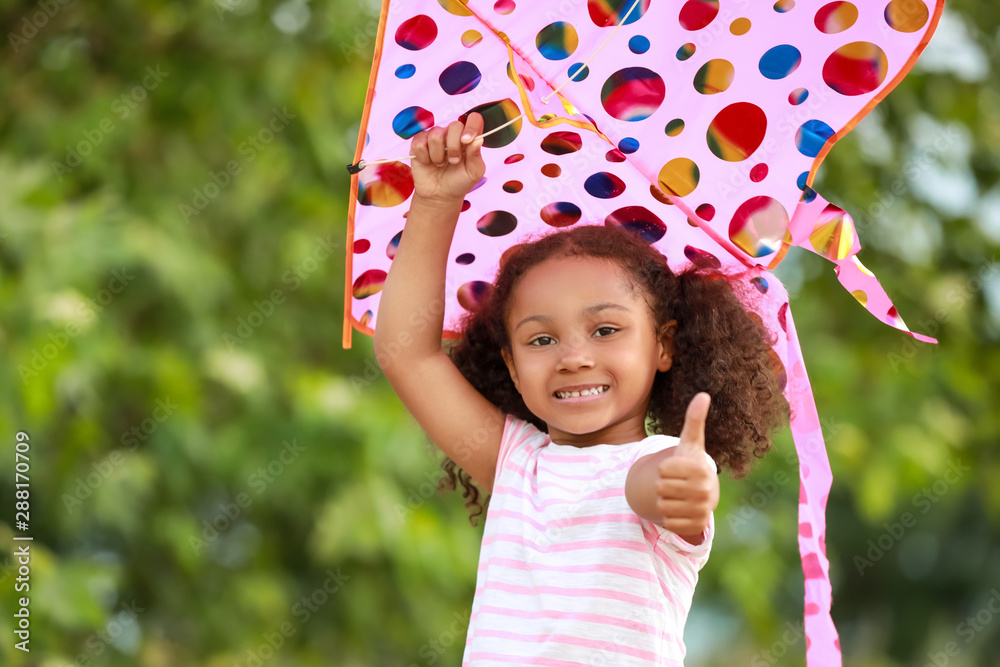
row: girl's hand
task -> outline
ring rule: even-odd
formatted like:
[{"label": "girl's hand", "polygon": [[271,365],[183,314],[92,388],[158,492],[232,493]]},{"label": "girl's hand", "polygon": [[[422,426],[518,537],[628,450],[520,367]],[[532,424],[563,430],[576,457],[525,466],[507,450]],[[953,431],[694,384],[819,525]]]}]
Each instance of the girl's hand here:
[{"label": "girl's hand", "polygon": [[680,439],[680,444],[673,448],[673,455],[666,458],[659,464],[659,478],[656,483],[657,509],[664,518],[661,524],[664,528],[673,531],[691,544],[700,544],[705,530],[709,525],[711,513],[717,507],[719,499],[719,484],[717,475],[706,458],[704,436],[704,428],[711,397],[702,391],[694,397],[688,407]]},{"label": "girl's hand", "polygon": [[415,196],[428,201],[449,202],[462,199],[483,178],[486,168],[480,152],[483,138],[473,139],[482,133],[484,122],[481,115],[477,112],[469,114],[465,124],[455,121],[449,124],[447,129],[437,126],[415,135],[411,143],[411,154],[415,156],[411,161],[411,170],[415,188]]}]

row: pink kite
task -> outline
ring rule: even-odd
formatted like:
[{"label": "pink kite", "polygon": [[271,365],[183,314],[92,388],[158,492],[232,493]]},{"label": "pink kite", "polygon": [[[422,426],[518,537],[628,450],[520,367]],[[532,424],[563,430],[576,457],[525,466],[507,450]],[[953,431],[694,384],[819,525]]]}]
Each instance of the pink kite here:
[{"label": "pink kite", "polygon": [[378,323],[379,293],[403,229],[413,186],[407,158],[413,135],[478,111],[484,118],[486,176],[468,195],[453,239],[446,282],[445,336],[457,337],[458,319],[486,297],[502,252],[530,235],[578,223],[627,227],[657,246],[675,272],[692,265],[722,269],[749,310],[758,313],[777,338],[772,359],[792,409],[791,428],[800,463],[799,544],[805,580],[806,662],[812,667],[841,666],[839,639],[830,615],[831,591],[825,545],[825,509],[832,478],[816,408],[784,288],[771,272],[793,245],[830,259],[840,283],[876,318],[924,342],[935,340],[909,331],[874,275],[856,257],[861,248],[851,216],[809,187],[826,153],[900,82],[929,40],[943,8],[943,0],[768,1],[532,0],[384,0],[352,179],[346,270],[344,346],[350,347],[352,328],[371,335]]}]

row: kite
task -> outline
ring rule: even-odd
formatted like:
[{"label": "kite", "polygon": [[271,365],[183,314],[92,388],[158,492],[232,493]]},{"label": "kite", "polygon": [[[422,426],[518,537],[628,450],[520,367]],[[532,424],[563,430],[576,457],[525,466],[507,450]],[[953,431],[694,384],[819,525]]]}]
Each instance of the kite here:
[{"label": "kite", "polygon": [[924,342],[937,341],[908,329],[875,276],[856,257],[861,248],[852,216],[811,189],[818,167],[836,141],[843,137],[904,78],[930,39],[943,9],[943,0],[768,1],[710,0],[384,0],[354,164],[348,224],[343,345],[350,348],[353,329],[372,335],[378,323],[379,292],[402,233],[413,187],[408,161],[410,139],[420,131],[480,112],[484,119],[486,177],[466,196],[451,247],[446,278],[444,336],[457,338],[460,317],[484,302],[503,251],[528,236],[576,224],[602,224],[627,228],[657,246],[675,272],[693,266],[723,271],[748,310],[757,313],[776,338],[771,361],[791,407],[790,426],[800,464],[799,545],[804,575],[806,654],[810,667],[841,666],[839,639],[830,614],[831,590],[825,546],[825,507],[833,477],[785,289],[771,272],[794,245],[832,261],[839,282],[876,318]]}]

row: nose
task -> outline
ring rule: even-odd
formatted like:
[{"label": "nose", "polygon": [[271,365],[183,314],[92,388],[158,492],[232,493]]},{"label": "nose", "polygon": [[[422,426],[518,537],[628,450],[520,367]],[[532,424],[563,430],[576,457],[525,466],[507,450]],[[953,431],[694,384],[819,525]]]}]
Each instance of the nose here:
[{"label": "nose", "polygon": [[561,346],[561,352],[557,367],[558,371],[574,371],[594,367],[594,362],[593,354],[586,339],[581,336],[577,336],[563,342]]}]

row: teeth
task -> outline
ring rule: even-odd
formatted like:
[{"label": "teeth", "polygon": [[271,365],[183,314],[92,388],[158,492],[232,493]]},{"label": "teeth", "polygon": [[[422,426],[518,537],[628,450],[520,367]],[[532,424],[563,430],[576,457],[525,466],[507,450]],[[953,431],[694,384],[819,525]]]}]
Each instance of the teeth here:
[{"label": "teeth", "polygon": [[600,394],[605,392],[608,388],[606,385],[582,391],[564,392],[557,392],[556,394],[558,398],[567,398]]}]

